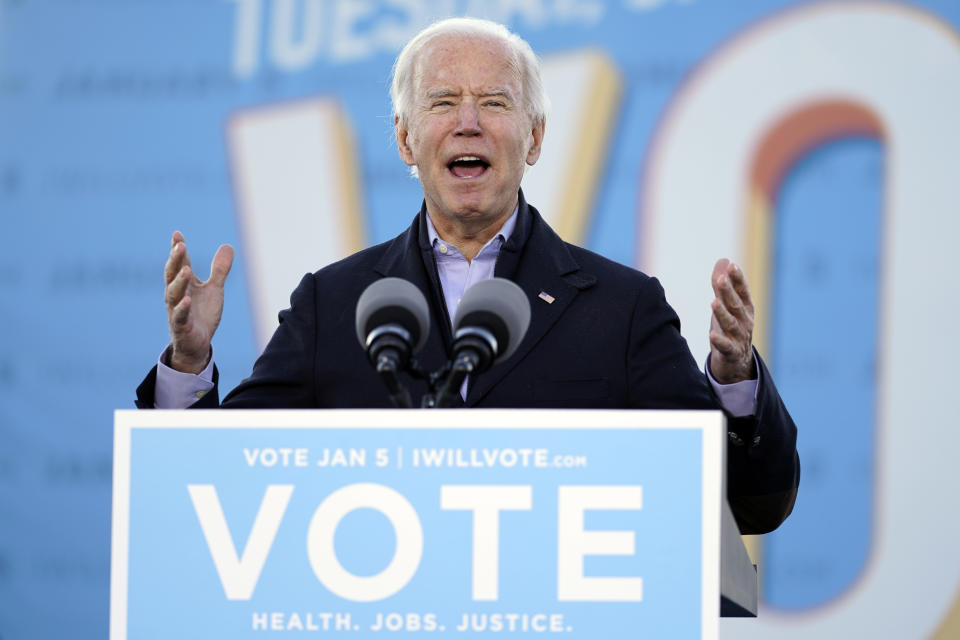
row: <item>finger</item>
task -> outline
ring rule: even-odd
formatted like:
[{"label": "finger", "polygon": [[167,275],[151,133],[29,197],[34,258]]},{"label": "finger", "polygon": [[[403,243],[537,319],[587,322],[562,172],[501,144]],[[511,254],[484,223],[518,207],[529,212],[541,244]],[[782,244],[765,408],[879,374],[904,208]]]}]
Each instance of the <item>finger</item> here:
[{"label": "finger", "polygon": [[172,279],[178,274],[184,265],[188,266],[191,264],[185,243],[181,240],[173,244],[167,261],[165,265],[164,274],[165,283],[169,284]]},{"label": "finger", "polygon": [[734,338],[741,338],[744,333],[743,328],[740,322],[727,308],[720,300],[714,299],[711,305],[713,312],[713,316],[716,321],[717,328]]},{"label": "finger", "polygon": [[740,266],[734,263],[730,263],[727,269],[727,274],[734,289],[743,302],[744,306],[751,307],[753,306],[746,277]]},{"label": "finger", "polygon": [[719,298],[720,292],[719,290],[721,277],[726,273],[730,261],[725,258],[721,258],[715,263],[711,278],[711,283],[715,293]]},{"label": "finger", "polygon": [[180,271],[183,265],[182,260],[184,249],[183,243],[177,242],[172,245],[169,255],[164,267],[164,280],[165,284],[169,285],[171,281],[175,278]]},{"label": "finger", "polygon": [[719,281],[717,298],[730,314],[741,320],[747,320],[747,315],[746,310],[742,300],[732,284],[728,275],[725,273],[718,278]]},{"label": "finger", "polygon": [[175,331],[187,325],[188,324],[191,301],[190,296],[184,296],[173,309],[170,318],[171,329]]},{"label": "finger", "polygon": [[234,249],[229,244],[224,244],[219,247],[211,263],[210,276],[209,282],[222,287],[230,271],[234,257]]},{"label": "finger", "polygon": [[711,331],[709,335],[709,340],[712,348],[726,357],[731,358],[736,357],[737,355],[736,343],[732,340],[721,333]]},{"label": "finger", "polygon": [[178,251],[182,251],[182,263],[189,265],[191,264],[188,252],[186,248],[185,236],[178,230],[173,232],[171,240],[171,254],[174,250]]},{"label": "finger", "polygon": [[186,264],[171,282],[167,286],[165,290],[165,301],[168,307],[173,307],[179,304],[185,293],[192,274],[192,269]]}]

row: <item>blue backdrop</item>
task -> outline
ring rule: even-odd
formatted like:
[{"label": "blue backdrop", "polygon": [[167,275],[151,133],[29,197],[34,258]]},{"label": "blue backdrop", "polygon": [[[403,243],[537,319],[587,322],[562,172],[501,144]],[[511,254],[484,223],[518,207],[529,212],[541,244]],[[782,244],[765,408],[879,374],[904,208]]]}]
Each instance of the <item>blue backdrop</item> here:
[{"label": "blue backdrop", "polygon": [[[245,250],[251,241],[240,230],[236,165],[231,165],[230,119],[251,109],[319,96],[336,98],[353,133],[365,243],[381,242],[404,228],[419,208],[421,192],[395,154],[387,90],[392,60],[407,37],[439,16],[471,14],[506,22],[544,56],[586,48],[602,51],[617,71],[619,92],[581,243],[613,259],[633,266],[640,262],[642,177],[651,142],[669,103],[705,57],[748,27],[799,4],[783,0],[675,0],[470,2],[247,0],[161,1],[0,0],[0,217],[5,245],[0,257],[0,638],[105,638],[108,612],[113,409],[132,407],[135,387],[167,343],[162,274],[172,229],[182,229],[202,274],[220,242],[233,243],[240,256],[228,281],[224,319],[215,342],[223,389],[233,387],[248,371],[258,351]],[[778,193],[768,355],[782,394],[800,426],[803,482],[794,516],[764,543],[764,599],[772,607],[801,612],[833,601],[858,581],[873,544],[876,468],[875,416],[884,148],[878,140],[849,136],[817,149],[792,166]],[[960,4],[952,0],[912,2],[954,33],[960,26]],[[284,53],[278,29],[285,6],[294,8],[296,31],[286,39],[301,46],[299,57]],[[954,96],[960,83],[942,89]]]}]

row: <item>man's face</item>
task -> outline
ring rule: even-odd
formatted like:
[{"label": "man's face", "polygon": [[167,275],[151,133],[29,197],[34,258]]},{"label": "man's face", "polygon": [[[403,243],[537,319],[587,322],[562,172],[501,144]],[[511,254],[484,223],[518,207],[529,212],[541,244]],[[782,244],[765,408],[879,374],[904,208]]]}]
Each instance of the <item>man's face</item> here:
[{"label": "man's face", "polygon": [[429,213],[438,230],[457,228],[474,230],[501,223],[516,207],[518,189],[526,164],[533,165],[539,156],[544,124],[534,126],[524,108],[520,73],[499,41],[484,38],[447,36],[434,40],[421,51],[417,63],[419,78],[414,80],[413,109],[406,126],[396,121],[396,134],[401,158],[409,165],[417,166]]}]

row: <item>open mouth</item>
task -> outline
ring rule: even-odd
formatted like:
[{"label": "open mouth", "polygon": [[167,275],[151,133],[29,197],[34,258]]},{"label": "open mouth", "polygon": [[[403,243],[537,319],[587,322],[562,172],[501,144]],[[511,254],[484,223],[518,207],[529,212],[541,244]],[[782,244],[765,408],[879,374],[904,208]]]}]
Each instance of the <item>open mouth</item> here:
[{"label": "open mouth", "polygon": [[448,164],[448,168],[457,178],[466,179],[471,179],[479,177],[489,168],[489,164],[484,160],[478,156],[464,155],[456,158]]}]

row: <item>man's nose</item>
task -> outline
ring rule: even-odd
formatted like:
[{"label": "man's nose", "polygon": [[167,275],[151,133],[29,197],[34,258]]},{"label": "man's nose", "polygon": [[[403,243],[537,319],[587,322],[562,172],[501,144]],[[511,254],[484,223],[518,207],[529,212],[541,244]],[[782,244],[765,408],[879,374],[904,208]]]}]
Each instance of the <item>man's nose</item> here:
[{"label": "man's nose", "polygon": [[454,134],[461,135],[472,136],[481,134],[481,129],[479,119],[480,115],[478,106],[475,102],[467,100],[462,102],[459,106],[457,115],[458,117],[457,127]]}]

